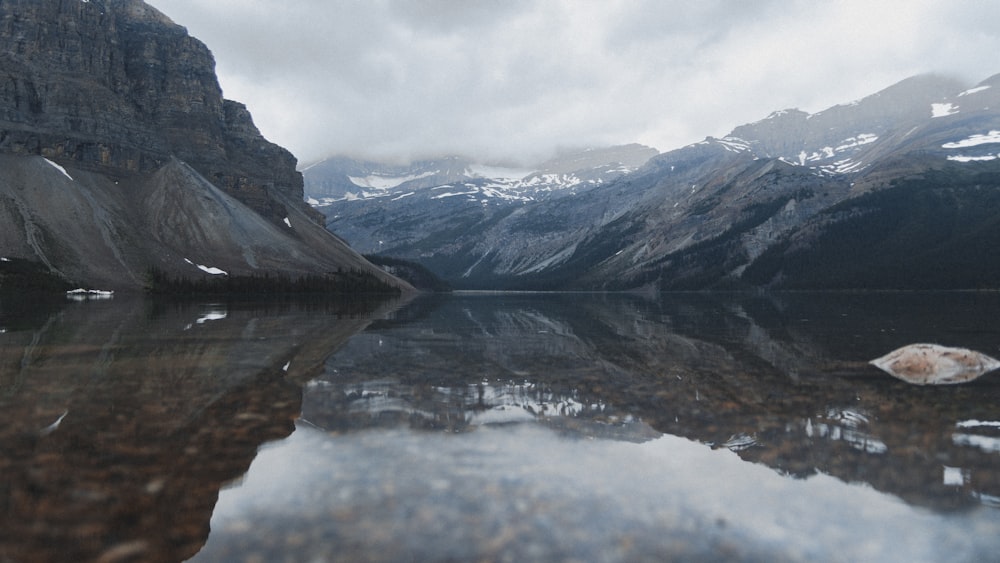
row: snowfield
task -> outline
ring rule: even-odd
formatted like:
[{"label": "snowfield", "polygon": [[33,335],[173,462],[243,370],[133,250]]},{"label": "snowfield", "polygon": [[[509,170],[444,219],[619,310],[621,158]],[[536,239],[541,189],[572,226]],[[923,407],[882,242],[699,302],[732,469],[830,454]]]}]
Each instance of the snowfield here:
[{"label": "snowfield", "polygon": [[195,266],[204,272],[213,275],[228,275],[227,272],[215,267],[211,267],[197,264],[186,258],[183,260],[187,263]]},{"label": "snowfield", "polygon": [[55,168],[72,181],[74,180],[64,167],[46,158],[43,159],[54,168]]},{"label": "snowfield", "polygon": [[959,113],[959,107],[951,103],[932,103],[931,114],[933,118],[945,117]]},{"label": "snowfield", "polygon": [[1000,143],[1000,131],[992,130],[989,133],[973,135],[961,141],[946,143],[942,145],[942,148],[951,149],[964,148],[994,143]]}]

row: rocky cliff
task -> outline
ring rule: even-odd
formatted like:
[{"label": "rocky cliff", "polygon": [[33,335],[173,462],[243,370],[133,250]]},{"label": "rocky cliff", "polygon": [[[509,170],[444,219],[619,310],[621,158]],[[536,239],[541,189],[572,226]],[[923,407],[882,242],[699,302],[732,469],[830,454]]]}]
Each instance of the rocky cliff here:
[{"label": "rocky cliff", "polygon": [[153,268],[173,278],[199,278],[215,275],[324,275],[334,272],[361,272],[397,286],[400,282],[367,262],[322,227],[321,216],[303,202],[303,182],[293,155],[261,136],[244,104],[223,99],[210,50],[157,10],[139,0],[5,0],[0,3],[0,203],[0,257],[37,261],[66,280],[118,289],[141,288]]},{"label": "rocky cliff", "polygon": [[296,159],[287,151],[261,137],[244,105],[223,98],[215,73],[214,58],[206,46],[154,8],[139,0],[54,1],[6,0],[0,6],[0,150],[10,153],[40,155],[82,168],[119,176],[155,170],[174,157],[184,160],[213,183],[278,224],[285,215],[284,204],[269,195],[278,191],[294,200],[302,200],[302,179],[295,169]]}]

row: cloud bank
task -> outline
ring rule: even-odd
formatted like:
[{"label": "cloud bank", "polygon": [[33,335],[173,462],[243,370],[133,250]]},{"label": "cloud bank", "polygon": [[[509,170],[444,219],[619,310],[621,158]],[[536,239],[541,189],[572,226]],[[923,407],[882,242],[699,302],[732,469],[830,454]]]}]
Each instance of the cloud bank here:
[{"label": "cloud bank", "polygon": [[547,156],[560,149],[640,142],[666,151],[765,117],[774,110],[796,107],[810,112],[858,99],[915,74],[935,72],[957,76],[973,83],[999,72],[1000,3],[992,1],[862,0],[733,2],[722,0],[298,0],[282,3],[260,0],[147,0],[212,49],[225,96],[247,104],[264,136],[292,150],[303,163],[334,154],[400,161],[446,154],[462,154],[495,161],[523,162]]}]

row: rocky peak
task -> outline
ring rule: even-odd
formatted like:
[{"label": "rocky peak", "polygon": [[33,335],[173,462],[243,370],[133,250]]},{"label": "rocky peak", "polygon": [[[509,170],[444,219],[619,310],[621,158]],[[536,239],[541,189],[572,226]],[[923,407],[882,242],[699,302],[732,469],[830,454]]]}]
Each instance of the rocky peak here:
[{"label": "rocky peak", "polygon": [[811,115],[798,109],[775,112],[763,120],[735,128],[729,136],[744,140],[761,156],[796,160],[803,151],[808,153],[827,147],[835,147],[848,143],[857,143],[859,135],[876,138],[909,124],[929,118],[931,105],[965,88],[960,81],[937,75],[929,74],[911,77],[881,91],[851,103],[835,106]]},{"label": "rocky peak", "polygon": [[296,160],[288,151],[262,138],[245,106],[224,99],[215,74],[215,60],[206,46],[143,0],[4,0],[0,5],[0,152],[38,155],[116,177],[155,170],[174,157],[183,160],[208,179],[273,222],[280,223],[285,215],[285,204],[297,205],[302,199],[302,176],[295,170]]},{"label": "rocky peak", "polygon": [[[120,3],[124,5],[125,10],[132,21],[139,22],[144,21],[160,25],[176,25],[170,18],[155,8],[147,4],[141,0],[110,0],[114,3]],[[87,4],[93,0],[80,0]]]}]

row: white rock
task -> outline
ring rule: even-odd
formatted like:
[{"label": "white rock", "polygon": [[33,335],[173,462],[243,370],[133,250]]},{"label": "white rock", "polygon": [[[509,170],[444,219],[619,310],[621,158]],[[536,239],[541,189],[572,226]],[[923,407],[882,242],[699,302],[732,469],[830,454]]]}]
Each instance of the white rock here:
[{"label": "white rock", "polygon": [[907,382],[919,385],[936,385],[961,383],[973,380],[988,372],[1000,368],[1000,361],[984,354],[964,348],[954,348],[933,344],[912,344],[895,350],[884,356],[871,361],[870,363],[897,378]]}]

